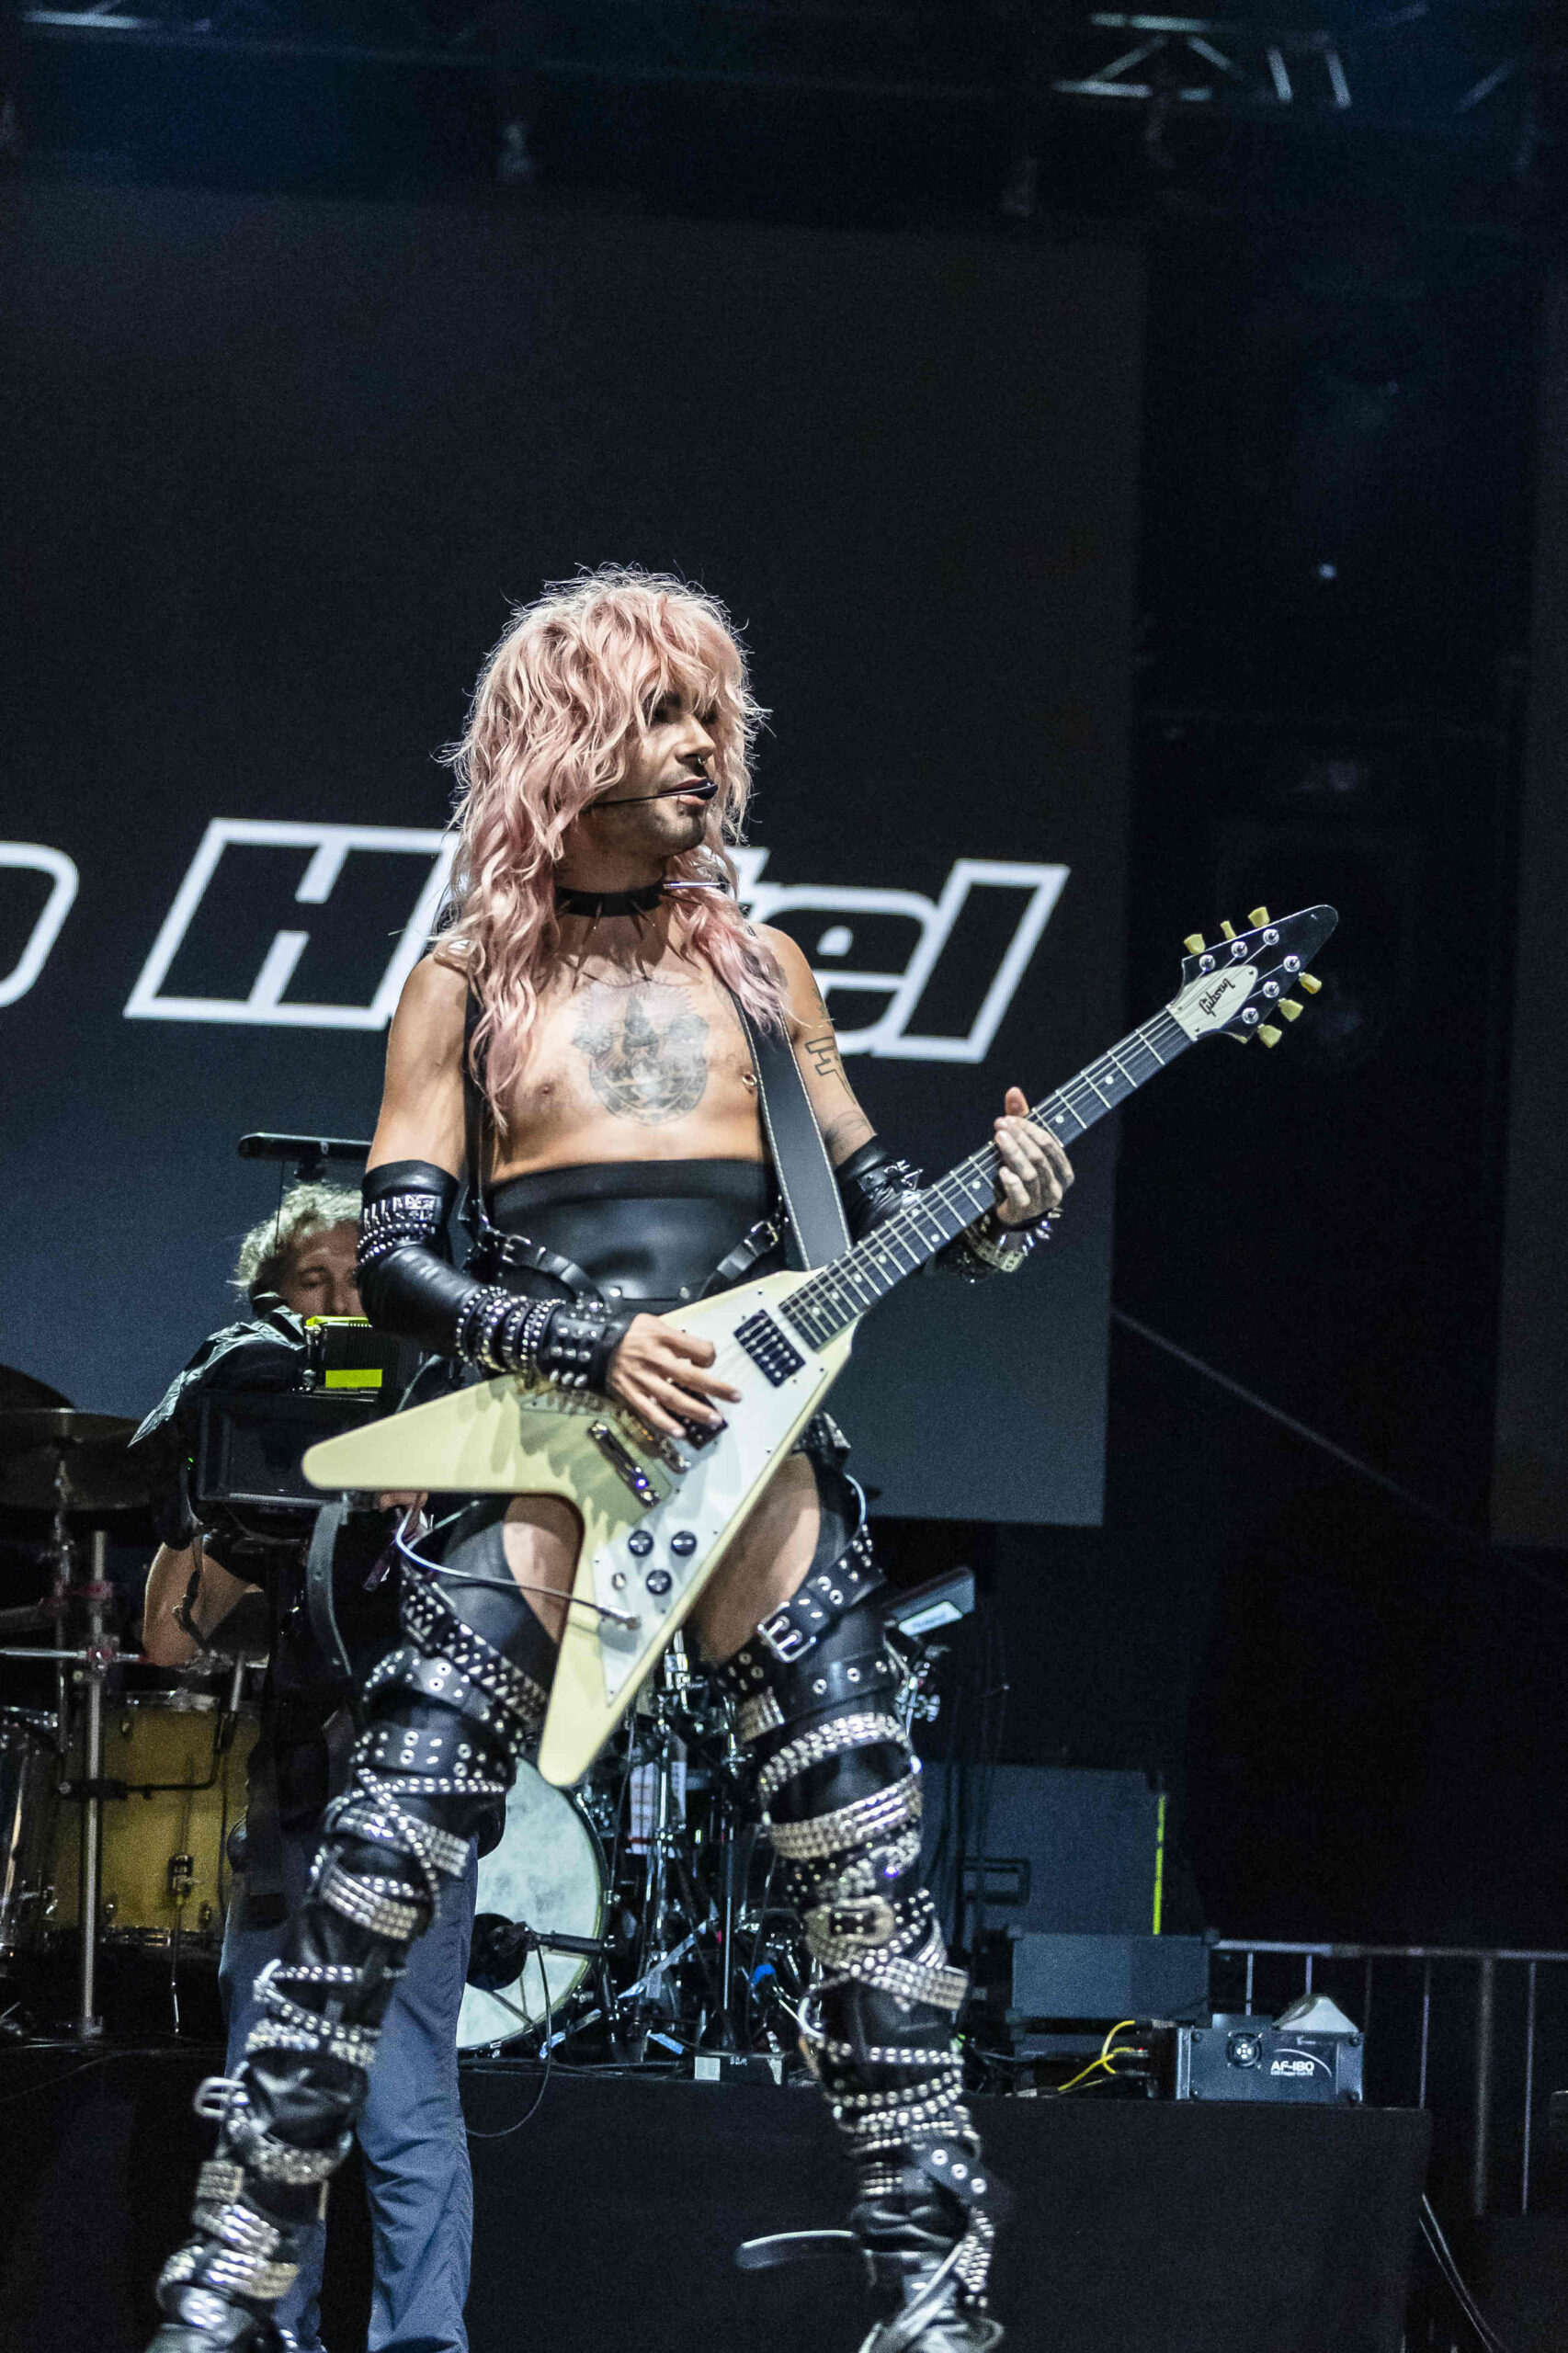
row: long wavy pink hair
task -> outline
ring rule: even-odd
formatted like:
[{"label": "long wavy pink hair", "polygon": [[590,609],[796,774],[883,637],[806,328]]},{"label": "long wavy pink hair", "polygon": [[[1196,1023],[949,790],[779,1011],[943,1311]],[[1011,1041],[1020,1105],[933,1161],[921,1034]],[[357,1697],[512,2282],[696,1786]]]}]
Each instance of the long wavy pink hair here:
[{"label": "long wavy pink hair", "polygon": [[674,918],[682,951],[704,960],[762,1026],[786,1027],[780,972],[734,903],[736,871],[724,845],[739,839],[751,788],[749,753],[764,714],[750,692],[744,654],[723,607],[674,577],[608,565],[550,587],[539,600],[519,608],[480,674],[463,738],[444,756],[460,779],[456,818],[460,836],[449,902],[450,919],[437,946],[437,959],[465,972],[482,1004],[472,1056],[498,1124],[506,1095],[526,1063],[541,984],[560,940],[552,889],[566,831],[589,802],[622,781],[631,752],[657,699],[678,689],[703,716],[716,747],[711,769],[720,790],[708,807],[703,844],[666,864],[668,881],[726,882],[729,889],[682,892]]}]

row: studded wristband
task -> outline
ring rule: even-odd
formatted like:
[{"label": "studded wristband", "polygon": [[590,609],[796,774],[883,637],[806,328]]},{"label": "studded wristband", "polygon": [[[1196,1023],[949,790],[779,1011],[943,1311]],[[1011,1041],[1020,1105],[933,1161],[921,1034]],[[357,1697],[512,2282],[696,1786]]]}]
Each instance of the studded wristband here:
[{"label": "studded wristband", "polygon": [[614,1312],[603,1302],[576,1302],[553,1304],[534,1349],[539,1374],[559,1387],[606,1392],[611,1361],[632,1320],[631,1315]]}]

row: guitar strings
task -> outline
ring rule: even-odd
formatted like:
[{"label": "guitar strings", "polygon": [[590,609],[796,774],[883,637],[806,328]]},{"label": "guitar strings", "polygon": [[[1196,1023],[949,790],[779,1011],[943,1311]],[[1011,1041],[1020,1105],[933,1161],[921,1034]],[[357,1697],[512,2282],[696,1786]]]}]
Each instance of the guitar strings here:
[{"label": "guitar strings", "polygon": [[[881,1296],[890,1286],[883,1272],[889,1254],[914,1248],[910,1263],[896,1271],[907,1275],[952,1237],[978,1208],[988,1204],[998,1162],[996,1146],[988,1143],[920,1193],[916,1204],[886,1223],[790,1293],[785,1304],[810,1313],[858,1313]],[[1053,1107],[1060,1105],[1076,1120],[1081,1133],[1117,1104],[1117,1079],[1131,1093],[1154,1072],[1135,1073],[1121,1057],[1134,1058],[1141,1049],[1161,1069],[1192,1041],[1165,1007],[1024,1115],[1042,1131]],[[951,1232],[944,1230],[943,1216],[962,1211]],[[855,1296],[858,1286],[869,1288],[869,1299]],[[1078,1105],[1089,1106],[1090,1117],[1083,1118]],[[1163,1029],[1164,1053],[1154,1039]],[[922,1221],[937,1233],[922,1231]]]}]

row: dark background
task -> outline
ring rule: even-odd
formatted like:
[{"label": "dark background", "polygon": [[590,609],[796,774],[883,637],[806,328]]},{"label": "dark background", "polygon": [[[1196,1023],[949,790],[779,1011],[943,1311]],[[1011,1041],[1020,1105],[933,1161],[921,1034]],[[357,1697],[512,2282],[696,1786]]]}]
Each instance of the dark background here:
[{"label": "dark background", "polygon": [[[1126,952],[1108,895],[1087,936],[1070,933],[1081,885],[1114,892],[1114,807],[1030,968],[1043,1006],[1076,974],[1083,1051],[1166,993],[1180,935],[1249,908],[1326,896],[1343,911],[1312,1015],[1278,1052],[1206,1051],[1124,1120],[1111,1267],[1116,1303],[1197,1364],[1111,1323],[1103,1519],[1008,1506],[1008,1461],[971,1445],[961,1500],[885,1498],[881,1544],[899,1578],[973,1564],[984,1608],[954,1642],[952,1699],[932,1742],[970,1758],[1140,1767],[1165,1777],[1191,1871],[1184,1915],[1237,1933],[1568,1943],[1562,1723],[1568,1660],[1562,1330],[1567,1328],[1556,904],[1564,858],[1562,276],[1568,213],[1560,22],[1543,9],[1436,10],[1344,31],[1353,108],[1335,116],[1301,71],[1296,108],[1269,117],[1240,29],[1241,75],[1187,113],[1161,83],[1139,104],[1078,102],[1056,85],[1106,59],[1085,13],[735,11],[722,60],[709,19],[629,11],[551,18],[544,62],[506,74],[97,39],[29,38],[7,260],[6,408],[25,454],[0,491],[68,597],[24,606],[6,661],[41,682],[5,749],[26,813],[6,834],[65,843],[83,795],[116,795],[127,710],[147,767],[109,877],[85,891],[40,989],[5,1018],[33,1120],[16,1148],[17,1233],[48,1233],[40,1188],[60,1183],[81,1208],[74,1255],[6,1279],[51,1361],[107,1361],[218,1281],[256,1181],[224,1157],[232,1127],[306,1116],[298,1038],[121,1022],[119,1009],[209,812],[440,819],[441,779],[428,764],[509,595],[604,552],[682,563],[728,596],[750,628],[778,732],[765,745],[756,833],[778,880],[865,879],[935,892],[955,855],[1059,857],[1073,793],[1116,779],[1128,716]],[[473,253],[604,244],[659,259],[626,318],[679,349],[678,415],[769,337],[722,456],[769,529],[718,543],[687,532],[687,483],[710,496],[714,450],[693,436],[654,459],[565,344],[539,359],[584,454],[569,479],[524,440],[452,501],[454,450],[494,448],[491,320],[455,286],[383,404],[369,401],[411,277],[410,219]],[[903,728],[865,698],[915,647],[922,737],[981,747],[939,850],[916,855],[892,795],[937,763],[881,765]],[[960,1122],[1032,1037],[1022,991],[991,1067],[857,1064],[877,1116]],[[114,1166],[51,1092],[57,1062],[17,1018],[58,987],[52,1035],[101,1042],[135,1163]],[[746,278],[709,265],[719,223],[846,292],[802,354]],[[1029,1306],[1104,1282],[1086,1181]],[[768,470],[758,444],[808,439],[826,387],[860,402],[858,446]],[[1099,1301],[1070,1346],[1043,1313],[1045,1375],[1096,1410]],[[1049,839],[976,838],[1046,766],[1053,777]],[[235,1058],[271,1077],[199,1153],[187,1135]],[[118,1237],[146,1228],[138,1186],[178,1206],[128,1302]],[[571,301],[557,270],[540,313],[601,351],[620,318]],[[137,276],[153,216],[184,242],[178,302]],[[223,452],[223,504],[192,510],[178,452],[193,438]],[[326,312],[358,359],[311,372],[290,324]],[[1074,528],[1032,579],[1016,559],[1031,499]],[[299,526],[326,476],[351,524],[329,562]],[[213,224],[308,217],[333,220],[333,251]],[[369,1118],[375,1040],[305,1035],[351,1069]],[[781,830],[808,804],[838,834],[832,871]],[[117,974],[92,1007],[79,992],[88,938]],[[1131,519],[1139,545],[1133,630],[1116,597]],[[1293,1415],[1378,1478],[1268,1419],[1250,1397]],[[964,421],[934,460],[910,413]],[[1055,704],[1069,631],[1081,733]],[[313,428],[278,465],[278,402]],[[508,133],[520,124],[533,176],[505,179]],[[308,1115],[353,1124],[335,1078]],[[389,501],[369,451],[403,450]],[[353,648],[316,626],[328,590]],[[210,644],[205,671],[178,658],[186,630]],[[877,665],[853,661],[874,608]],[[763,17],[801,45],[781,65]]]},{"label": "dark background", "polygon": [[[765,881],[938,892],[957,858],[1063,863],[1071,876],[986,1063],[852,1059],[851,1073],[878,1127],[935,1174],[980,1142],[1010,1080],[1046,1094],[1118,1034],[1139,311],[1137,257],[1099,237],[1013,250],[950,237],[903,244],[872,235],[153,190],[16,188],[6,203],[4,272],[10,434],[29,454],[3,492],[15,608],[1,687],[15,833],[68,851],[83,889],[39,983],[4,1016],[19,1102],[0,1162],[14,1215],[0,1303],[9,1358],[97,1410],[142,1411],[216,1317],[239,1233],[268,1206],[269,1172],[233,1158],[246,1128],[369,1135],[380,1086],[380,1031],[124,1018],[123,1007],[210,818],[440,826],[450,782],[431,754],[460,729],[469,680],[514,599],[589,561],[673,566],[724,596],[756,648],[756,688],[777,715],[763,745],[752,838],[769,852]],[[842,1395],[862,1475],[907,1513],[1090,1521],[1099,1514],[1112,1138],[1088,1146],[1071,1233],[1021,1295],[914,1288],[868,1330]],[[296,907],[308,848],[228,848],[164,984],[165,995],[243,1000],[280,928],[311,931],[284,1002],[368,1003],[428,861],[360,855],[322,907]],[[978,890],[911,1021],[912,1032],[967,1032],[1028,894]],[[903,971],[914,946],[908,916],[854,915],[855,946],[820,966]],[[7,874],[14,958],[44,887]],[[886,997],[834,991],[841,1029],[877,1017]],[[784,915],[811,952],[839,915]],[[1145,1012],[1176,982],[1167,955]]]}]

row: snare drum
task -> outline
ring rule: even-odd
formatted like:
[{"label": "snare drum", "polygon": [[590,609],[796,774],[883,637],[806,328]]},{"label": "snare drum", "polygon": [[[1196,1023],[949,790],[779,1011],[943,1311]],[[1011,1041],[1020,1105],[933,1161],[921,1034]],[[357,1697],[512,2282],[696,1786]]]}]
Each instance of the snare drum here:
[{"label": "snare drum", "polygon": [[[166,1947],[177,1936],[182,1942],[215,1946],[222,1933],[231,1879],[222,1847],[227,1832],[245,1809],[245,1763],[257,1733],[254,1710],[228,1713],[211,1692],[184,1690],[120,1699],[105,1704],[103,1778],[126,1785],[127,1795],[106,1800],[103,1806],[100,1930],[108,1944]],[[59,1806],[54,1836],[56,1901],[51,1927],[70,1931],[80,1924],[80,1850],[84,1809],[69,1800]],[[68,1767],[73,1779],[81,1772],[79,1739]]]},{"label": "snare drum", "polygon": [[[496,1847],[478,1863],[477,1910],[527,1924],[537,1931],[596,1938],[601,1935],[606,1905],[606,1871],[600,1842],[574,1797],[543,1780],[532,1765],[522,1763],[507,1801],[505,1834]],[[464,1992],[456,2039],[460,2051],[481,2048],[520,2035],[546,2021],[545,1979],[549,1979],[549,2013],[559,2016],[592,1966],[585,1956],[530,1953],[518,1982],[495,1994],[470,1985]]]},{"label": "snare drum", "polygon": [[40,1712],[0,1707],[0,1959],[33,1949],[50,1909],[52,1892],[51,1881],[58,1766],[54,1746],[54,1719]]}]

